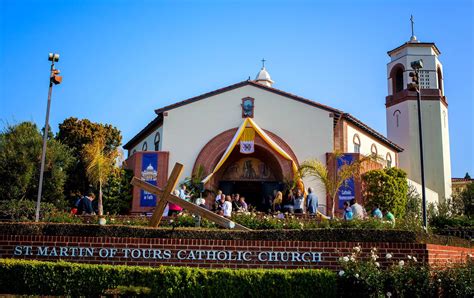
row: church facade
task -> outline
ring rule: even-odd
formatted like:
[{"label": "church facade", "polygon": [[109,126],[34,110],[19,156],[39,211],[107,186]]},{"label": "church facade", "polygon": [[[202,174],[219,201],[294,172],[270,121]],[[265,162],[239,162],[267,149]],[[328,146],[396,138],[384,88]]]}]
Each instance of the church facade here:
[{"label": "church facade", "polygon": [[[434,44],[413,45],[407,44],[389,53],[393,60],[388,64],[389,78],[389,95],[386,100],[387,112],[388,138],[379,133],[350,114],[299,96],[274,88],[272,79],[263,65],[255,80],[247,80],[155,110],[156,117],[124,146],[128,153],[127,166],[134,170],[134,175],[162,187],[176,162],[184,165],[184,177],[189,177],[198,171],[204,173],[203,183],[206,189],[221,190],[228,194],[239,193],[245,196],[250,204],[259,207],[274,190],[282,190],[287,182],[293,179],[296,168],[306,159],[317,159],[325,163],[334,151],[343,152],[345,160],[350,161],[365,155],[376,154],[380,160],[364,167],[363,171],[376,168],[400,166],[407,171],[414,184],[419,182],[416,175],[417,164],[415,131],[417,123],[412,120],[413,95],[403,88],[408,79],[409,60],[419,56],[408,57],[404,51],[412,48],[433,51]],[[149,212],[156,203],[156,198],[135,188],[132,212]],[[324,213],[331,207],[323,187],[315,180],[308,178],[303,181],[305,187],[313,187],[319,199],[320,211]],[[439,116],[443,117],[443,107],[448,107],[441,92],[438,100],[430,99],[423,102],[423,112],[431,121],[430,114],[438,107]],[[339,201],[361,197],[360,181],[352,181],[340,195]],[[440,149],[449,159],[449,140],[446,147],[436,148],[427,155],[434,158]],[[429,128],[430,144],[435,141],[437,133],[430,123],[424,121]],[[434,167],[451,167],[445,160]],[[430,178],[433,186],[442,185],[436,178]],[[441,193],[442,188],[432,188]],[[399,75],[398,69],[402,69],[403,75]],[[440,124],[448,120],[441,118]],[[394,124],[393,115],[398,115],[396,119]],[[208,204],[213,200],[209,197]]]}]

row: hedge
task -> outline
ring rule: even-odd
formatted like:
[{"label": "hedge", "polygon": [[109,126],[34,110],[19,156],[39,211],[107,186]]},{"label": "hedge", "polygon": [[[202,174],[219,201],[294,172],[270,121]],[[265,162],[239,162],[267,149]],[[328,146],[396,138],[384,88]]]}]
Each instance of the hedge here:
[{"label": "hedge", "polygon": [[337,281],[336,274],[328,270],[323,269],[311,270],[272,270],[250,269],[203,269],[180,267],[157,267],[119,266],[78,264],[63,262],[47,262],[4,259],[0,259],[0,294],[47,295],[98,296],[121,286],[145,287],[150,289],[149,297],[274,297],[278,296],[293,297],[336,297]]},{"label": "hedge", "polygon": [[249,240],[316,241],[379,242],[402,243],[429,243],[470,247],[470,241],[448,236],[432,235],[403,230],[378,230],[356,229],[319,229],[297,230],[265,230],[239,231],[219,229],[210,230],[191,228],[156,228],[114,225],[101,226],[92,224],[68,224],[46,223],[29,223],[0,223],[0,234],[11,235],[37,235],[60,236],[109,237],[154,238],[197,239],[232,240]]},{"label": "hedge", "polygon": [[376,267],[369,268],[368,263],[355,263],[355,271],[345,267],[346,273],[336,273],[323,269],[310,270],[306,269],[295,270],[229,269],[203,269],[180,267],[148,267],[77,264],[64,262],[47,262],[7,259],[0,259],[0,294],[43,295],[57,295],[91,297],[106,294],[112,295],[135,296],[140,295],[154,297],[384,297],[388,296],[401,297],[474,297],[474,270],[472,261],[466,264],[441,270],[409,263],[403,267],[396,265],[383,271]]}]

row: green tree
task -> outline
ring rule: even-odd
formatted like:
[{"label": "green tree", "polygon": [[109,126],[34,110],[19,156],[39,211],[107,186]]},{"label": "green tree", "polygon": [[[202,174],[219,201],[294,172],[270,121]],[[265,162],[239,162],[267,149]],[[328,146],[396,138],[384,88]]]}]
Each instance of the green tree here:
[{"label": "green tree", "polygon": [[[7,126],[4,131],[0,133],[0,178],[2,182],[0,184],[0,200],[36,199],[38,188],[40,163],[42,144],[42,137],[36,125],[30,122],[23,122],[19,124]],[[58,207],[62,208],[65,204],[64,195],[64,188],[68,170],[75,160],[71,151],[68,147],[53,139],[47,140],[47,147],[45,169],[43,187],[43,196],[42,201],[53,203]]]},{"label": "green tree", "polygon": [[341,186],[347,179],[356,178],[360,175],[360,170],[363,163],[376,159],[374,156],[360,156],[360,159],[348,164],[346,163],[339,167],[337,167],[338,159],[342,157],[343,154],[339,152],[335,152],[329,156],[328,163],[333,169],[337,169],[333,174],[324,163],[316,159],[310,159],[305,161],[300,165],[298,175],[296,178],[313,177],[323,185],[327,194],[332,202],[331,216],[335,218],[335,210],[337,194]]},{"label": "green tree", "polygon": [[472,181],[471,183],[467,185],[466,189],[461,192],[460,196],[462,200],[464,207],[464,215],[465,215],[470,218],[474,215],[474,184]]},{"label": "green tree", "polygon": [[83,157],[86,167],[86,173],[88,180],[99,189],[98,210],[99,216],[103,216],[103,194],[102,190],[104,185],[108,182],[108,179],[114,170],[116,161],[119,156],[119,150],[107,151],[105,140],[103,137],[97,137],[93,142],[84,146],[83,153]]},{"label": "green tree", "polygon": [[468,172],[466,172],[464,179],[471,179],[471,178]]},{"label": "green tree", "polygon": [[112,214],[128,214],[130,210],[131,206],[132,198],[132,190],[133,188],[130,182],[133,177],[133,171],[127,169],[121,168],[115,168],[112,172],[110,176],[108,177],[108,181],[104,188],[103,193],[103,198],[107,203],[104,207],[104,212]]},{"label": "green tree", "polygon": [[398,168],[385,168],[380,170],[373,170],[366,173],[362,176],[364,187],[364,195],[366,200],[366,204],[369,209],[372,209],[379,205],[382,209],[391,211],[396,217],[404,217],[406,211],[408,187],[407,176],[405,172]]},{"label": "green tree", "polygon": [[121,144],[122,137],[119,130],[111,125],[106,124],[94,123],[87,119],[79,119],[72,117],[64,120],[59,126],[59,130],[56,139],[67,145],[72,149],[77,161],[76,162],[69,172],[69,178],[66,184],[66,194],[70,197],[75,198],[80,195],[85,193],[90,190],[90,184],[86,174],[86,168],[82,153],[85,145],[90,144],[98,137],[103,137],[105,142],[104,151],[106,153],[112,152],[118,149]]}]

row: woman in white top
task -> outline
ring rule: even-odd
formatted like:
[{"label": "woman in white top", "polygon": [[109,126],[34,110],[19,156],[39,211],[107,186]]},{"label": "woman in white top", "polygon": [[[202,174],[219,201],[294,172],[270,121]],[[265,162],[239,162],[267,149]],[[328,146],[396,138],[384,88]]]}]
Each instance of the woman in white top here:
[{"label": "woman in white top", "polygon": [[224,217],[226,217],[230,218],[232,213],[232,207],[231,198],[230,196],[226,196],[226,199],[224,203],[223,209]]}]

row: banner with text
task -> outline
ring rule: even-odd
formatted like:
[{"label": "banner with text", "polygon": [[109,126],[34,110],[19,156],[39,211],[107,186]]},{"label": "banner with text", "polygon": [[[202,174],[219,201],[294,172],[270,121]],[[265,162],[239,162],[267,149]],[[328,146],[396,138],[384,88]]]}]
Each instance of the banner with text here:
[{"label": "banner with text", "polygon": [[[349,201],[355,198],[354,178],[349,178],[351,179],[346,179],[339,189],[338,191],[338,195],[339,209],[342,209],[343,207],[344,202]],[[351,164],[354,160],[354,157],[351,155],[343,155],[337,159],[337,170],[339,171],[342,166]]]},{"label": "banner with text", "polygon": [[[153,185],[157,185],[157,167],[158,153],[144,153],[142,156],[141,179]],[[156,196],[144,190],[140,190],[140,207],[152,207],[156,206]]]}]

